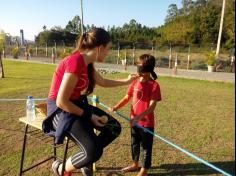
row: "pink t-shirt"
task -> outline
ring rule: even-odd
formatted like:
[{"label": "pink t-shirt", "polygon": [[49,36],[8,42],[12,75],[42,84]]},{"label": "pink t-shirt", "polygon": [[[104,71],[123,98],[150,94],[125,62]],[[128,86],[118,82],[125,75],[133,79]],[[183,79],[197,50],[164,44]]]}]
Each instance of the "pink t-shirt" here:
[{"label": "pink t-shirt", "polygon": [[[129,85],[128,93],[127,91],[128,96],[133,97],[132,101],[131,112],[131,119],[140,114],[148,108],[151,100],[161,101],[161,96],[160,87],[158,83],[156,81],[152,80],[144,82],[140,82],[139,80],[134,80],[130,86]],[[138,122],[139,125],[145,127],[154,127],[154,113],[149,113],[151,114],[148,114],[144,117],[145,119]]]},{"label": "pink t-shirt", "polygon": [[86,88],[87,88],[89,82],[88,77],[87,70],[87,66],[84,61],[84,59],[80,53],[78,52],[76,52],[62,60],[58,65],[52,79],[52,82],[48,97],[49,99],[56,100],[57,96],[62,80],[64,73],[72,73],[77,75],[78,79],[78,81],[75,87],[73,92],[70,97],[71,100],[74,100],[79,98],[81,94],[82,91]]}]

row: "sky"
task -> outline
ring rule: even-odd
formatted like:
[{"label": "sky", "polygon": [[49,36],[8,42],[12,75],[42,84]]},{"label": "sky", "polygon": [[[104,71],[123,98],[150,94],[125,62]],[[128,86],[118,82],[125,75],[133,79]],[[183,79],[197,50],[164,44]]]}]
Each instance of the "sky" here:
[{"label": "sky", "polygon": [[[80,5],[80,0],[1,0],[0,7],[0,29],[13,36],[20,36],[20,29],[24,30],[25,39],[29,40],[33,40],[36,35],[43,30],[44,24],[49,29],[55,26],[60,26],[64,29],[68,22],[68,21],[73,19],[74,16],[81,14]],[[135,19],[139,23],[151,27],[157,27],[164,24],[165,17],[166,17],[168,8],[170,4],[176,4],[181,9],[181,0],[83,0],[84,25],[91,25],[93,24],[98,27],[116,26],[117,27],[129,22],[131,19]]]}]

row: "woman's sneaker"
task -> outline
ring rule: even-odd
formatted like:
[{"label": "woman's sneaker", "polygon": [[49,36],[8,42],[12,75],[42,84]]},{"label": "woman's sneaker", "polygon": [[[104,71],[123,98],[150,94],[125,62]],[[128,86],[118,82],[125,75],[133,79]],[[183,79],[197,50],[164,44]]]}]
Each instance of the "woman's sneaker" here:
[{"label": "woman's sneaker", "polygon": [[[62,161],[61,160],[57,160],[53,162],[52,165],[52,169],[55,175],[57,176],[61,176],[63,175],[59,172],[59,167],[61,163],[62,165]],[[67,176],[71,176],[71,173],[64,171],[64,175],[62,176]]]},{"label": "woman's sneaker", "polygon": [[60,175],[58,168],[59,170],[59,167],[62,162],[59,160],[55,160],[52,164],[52,169],[55,175],[57,176],[61,176],[61,173]]}]

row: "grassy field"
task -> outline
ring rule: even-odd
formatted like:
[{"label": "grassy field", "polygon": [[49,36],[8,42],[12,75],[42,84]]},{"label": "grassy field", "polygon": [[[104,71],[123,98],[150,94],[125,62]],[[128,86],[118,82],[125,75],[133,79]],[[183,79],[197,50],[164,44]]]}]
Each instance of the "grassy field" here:
[{"label": "grassy field", "polygon": [[[224,170],[234,175],[235,173],[235,126],[235,84],[214,82],[166,77],[159,77],[158,81],[161,86],[162,96],[162,100],[158,105],[156,109],[156,125],[155,132],[183,148],[204,159]],[[23,62],[7,61],[3,61],[6,78],[0,80],[0,98],[25,98],[29,95],[33,95],[36,98],[45,98],[47,95],[55,65],[37,64]],[[23,136],[24,125],[19,122],[18,118],[25,115],[25,101],[19,101],[17,102],[0,102],[0,143],[1,147],[0,154],[0,175],[17,175],[20,164],[21,148]],[[149,171],[153,175],[221,175],[209,168],[161,141],[157,139],[154,143],[153,154],[153,168]],[[123,167],[131,163],[130,144],[130,134],[129,125],[122,118],[116,117],[121,123],[123,128],[122,133],[108,148],[106,148],[102,157],[97,163],[97,169],[115,169]],[[30,139],[29,146],[30,146],[26,152],[26,164],[33,163],[46,157],[51,151],[50,147],[42,143]],[[97,87],[94,93],[99,96],[101,102],[109,106],[113,105],[121,98],[125,95],[127,87],[126,86],[119,88],[112,88],[106,89]],[[46,176],[53,175],[50,169],[51,165],[51,161],[26,173],[25,175]],[[119,74],[109,74],[104,76],[110,78],[123,78],[127,76],[125,73]],[[129,115],[129,106],[127,106],[120,111],[125,115]],[[129,175],[134,175],[137,173],[133,173]],[[96,175],[103,175],[99,173]]]}]

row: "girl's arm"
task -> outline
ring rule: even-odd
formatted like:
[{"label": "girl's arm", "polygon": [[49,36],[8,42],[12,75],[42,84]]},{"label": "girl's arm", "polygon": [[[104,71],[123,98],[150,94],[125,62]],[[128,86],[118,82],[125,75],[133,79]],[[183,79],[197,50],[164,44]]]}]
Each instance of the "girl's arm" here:
[{"label": "girl's arm", "polygon": [[140,114],[131,120],[131,124],[134,125],[134,123],[138,122],[138,121],[143,119],[145,116],[146,115],[153,112],[155,109],[157,102],[156,100],[152,100],[151,99],[150,104],[149,108],[148,108]]},{"label": "girl's arm", "polygon": [[104,78],[100,75],[98,71],[95,70],[94,74],[95,72],[94,77],[97,85],[98,84],[99,86],[106,87],[114,87],[126,85],[130,84],[133,80],[137,78],[139,76],[136,74],[131,74],[127,77],[129,78],[117,80],[111,80]]},{"label": "girl's arm", "polygon": [[116,111],[127,104],[131,98],[129,95],[127,95],[121,99],[120,102],[118,102],[112,109],[111,107],[111,111]]}]

